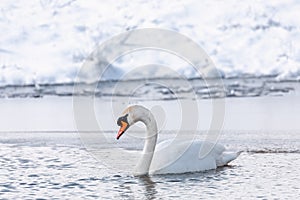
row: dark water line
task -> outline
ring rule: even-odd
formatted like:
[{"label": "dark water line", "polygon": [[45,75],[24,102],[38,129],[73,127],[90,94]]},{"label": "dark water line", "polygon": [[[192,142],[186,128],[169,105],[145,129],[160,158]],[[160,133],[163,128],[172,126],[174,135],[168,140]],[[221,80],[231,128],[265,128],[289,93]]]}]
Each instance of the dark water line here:
[{"label": "dark water line", "polygon": [[300,154],[300,150],[274,150],[269,149],[265,150],[250,150],[242,151],[246,153],[261,154],[276,154],[280,153],[284,154],[285,153],[289,153]]}]

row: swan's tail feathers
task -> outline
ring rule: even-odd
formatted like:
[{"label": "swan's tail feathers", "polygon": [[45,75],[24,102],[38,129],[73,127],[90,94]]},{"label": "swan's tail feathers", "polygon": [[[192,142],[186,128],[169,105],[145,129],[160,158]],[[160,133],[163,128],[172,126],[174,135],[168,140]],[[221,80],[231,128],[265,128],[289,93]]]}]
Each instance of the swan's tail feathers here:
[{"label": "swan's tail feathers", "polygon": [[236,159],[242,152],[243,151],[240,151],[236,152],[223,152],[216,161],[216,164],[218,167],[227,165],[230,162]]}]

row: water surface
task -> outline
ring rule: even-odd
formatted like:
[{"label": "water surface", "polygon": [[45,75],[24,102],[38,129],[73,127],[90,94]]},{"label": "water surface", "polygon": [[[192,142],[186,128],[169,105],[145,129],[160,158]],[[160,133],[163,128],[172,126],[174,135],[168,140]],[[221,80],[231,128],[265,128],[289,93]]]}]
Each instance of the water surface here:
[{"label": "water surface", "polygon": [[[93,199],[97,198],[114,199],[171,199],[175,198],[186,199],[208,199],[212,198],[225,199],[247,199],[251,198],[266,199],[296,199],[300,197],[300,189],[299,185],[300,179],[300,153],[294,149],[300,149],[300,138],[298,133],[278,133],[277,137],[269,137],[269,133],[265,134],[258,132],[239,132],[239,136],[232,140],[225,138],[232,138],[237,132],[225,132],[220,142],[225,143],[227,148],[233,148],[246,151],[228,166],[205,172],[174,175],[157,175],[142,177],[135,177],[130,174],[109,166],[84,148],[76,134],[72,133],[27,133],[25,138],[19,133],[9,133],[13,137],[5,137],[8,133],[1,133],[0,146],[0,163],[1,167],[0,174],[0,199],[75,199]],[[135,144],[124,138],[122,147],[127,148]],[[131,160],[123,156],[123,160],[111,160],[117,163]],[[133,147],[137,150],[141,147]]]}]

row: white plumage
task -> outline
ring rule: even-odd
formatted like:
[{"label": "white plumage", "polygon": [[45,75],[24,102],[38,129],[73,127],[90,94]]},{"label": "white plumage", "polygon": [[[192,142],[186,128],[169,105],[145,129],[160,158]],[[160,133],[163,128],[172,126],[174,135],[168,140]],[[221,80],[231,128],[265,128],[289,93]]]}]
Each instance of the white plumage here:
[{"label": "white plumage", "polygon": [[[178,139],[164,141],[156,145],[157,139],[157,127],[155,119],[151,112],[147,109],[141,106],[134,105],[126,109],[123,116],[119,118],[118,122],[124,120],[130,126],[139,121],[143,122],[146,126],[147,130],[147,134],[141,158],[134,171],[135,175],[154,174],[186,173],[187,172],[196,172],[214,169],[218,167],[226,165],[231,161],[235,159],[239,156],[240,152],[227,152],[224,146],[220,144],[214,144],[206,141],[192,140],[182,140]],[[118,138],[125,132],[127,128],[121,127],[119,133],[117,137]]]}]

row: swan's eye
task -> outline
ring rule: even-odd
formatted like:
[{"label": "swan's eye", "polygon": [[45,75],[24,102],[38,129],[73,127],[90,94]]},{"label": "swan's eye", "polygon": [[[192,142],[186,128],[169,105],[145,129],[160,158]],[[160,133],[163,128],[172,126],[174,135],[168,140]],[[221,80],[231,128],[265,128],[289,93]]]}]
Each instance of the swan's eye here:
[{"label": "swan's eye", "polygon": [[121,126],[121,121],[123,121],[119,118],[117,122],[117,125],[120,126]]},{"label": "swan's eye", "polygon": [[118,117],[117,124],[118,126],[122,126],[122,122],[121,124],[122,121],[127,123],[128,124],[127,118],[128,114],[126,114],[126,115],[119,118]]}]

